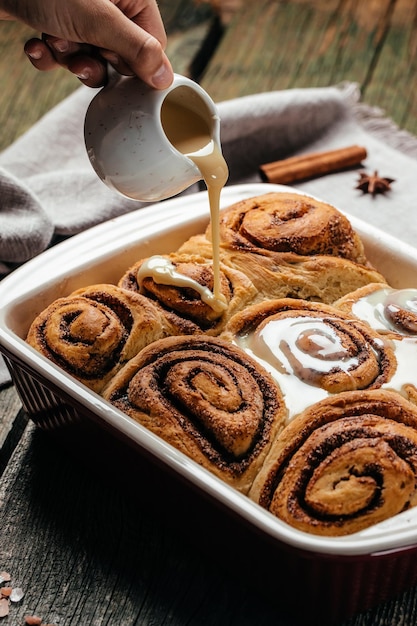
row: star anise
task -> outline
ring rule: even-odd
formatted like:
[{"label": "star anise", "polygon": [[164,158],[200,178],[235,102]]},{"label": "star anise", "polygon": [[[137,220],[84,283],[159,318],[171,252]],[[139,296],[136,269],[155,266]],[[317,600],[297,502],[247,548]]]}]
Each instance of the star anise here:
[{"label": "star anise", "polygon": [[395,179],[384,177],[379,176],[376,170],[372,175],[365,172],[359,172],[359,179],[356,188],[361,190],[365,193],[368,193],[374,196],[379,193],[384,193],[392,188],[390,186],[392,182],[395,182]]}]

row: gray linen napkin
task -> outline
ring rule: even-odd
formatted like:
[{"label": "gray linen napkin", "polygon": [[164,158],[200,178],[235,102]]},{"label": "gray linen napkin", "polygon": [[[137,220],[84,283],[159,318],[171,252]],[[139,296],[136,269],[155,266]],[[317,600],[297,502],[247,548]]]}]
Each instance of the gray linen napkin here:
[{"label": "gray linen napkin", "polygon": [[[325,150],[359,143],[368,149],[366,169],[395,179],[390,192],[384,196],[373,197],[356,190],[357,172],[350,171],[331,175],[296,185],[302,189],[334,204],[348,213],[355,215],[412,244],[417,241],[417,222],[413,214],[417,198],[417,139],[405,132],[399,130],[376,109],[359,104],[360,95],[355,84],[345,84],[337,87],[291,90],[262,93],[218,103],[223,151],[230,170],[229,184],[260,181],[258,166],[297,153]],[[106,187],[96,176],[87,158],[83,138],[84,113],[96,90],[81,87],[47,114],[25,134],[0,154],[0,273],[4,273],[41,252],[55,239],[75,234],[96,224],[140,207],[141,203],[123,198]],[[0,365],[0,386],[9,380],[6,369]],[[187,192],[199,189],[195,186]]]}]

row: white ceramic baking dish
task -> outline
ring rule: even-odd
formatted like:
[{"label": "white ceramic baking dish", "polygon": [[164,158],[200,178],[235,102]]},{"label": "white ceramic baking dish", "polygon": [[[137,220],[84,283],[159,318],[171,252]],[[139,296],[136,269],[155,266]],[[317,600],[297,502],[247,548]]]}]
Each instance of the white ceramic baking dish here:
[{"label": "white ceramic baking dish", "polygon": [[[24,340],[30,323],[50,302],[78,288],[96,283],[116,282],[128,267],[140,258],[173,251],[192,235],[203,231],[208,223],[209,213],[207,193],[201,192],[147,207],[101,224],[50,249],[18,269],[0,283],[0,349],[4,355],[26,411],[36,424],[45,429],[59,429],[71,424],[80,429],[84,420],[93,419],[100,425],[150,455],[219,503],[228,511],[266,536],[288,556],[306,571],[304,584],[318,596],[325,592],[320,585],[326,580],[344,593],[335,590],[327,602],[331,616],[348,614],[364,608],[396,593],[416,582],[414,560],[417,549],[417,508],[413,509],[354,535],[334,538],[315,536],[295,530],[273,516],[107,403],[28,346]],[[363,240],[368,258],[395,288],[417,286],[417,251],[363,222],[350,218],[351,223]],[[224,207],[242,199],[272,191],[289,190],[278,185],[255,184],[226,187],[223,192],[221,203]],[[353,576],[356,580],[354,597],[345,598]],[[387,574],[392,568],[402,576],[394,574],[391,583],[387,584]],[[297,574],[298,584],[303,584],[301,575]],[[365,589],[360,594],[356,589],[362,585]]]}]

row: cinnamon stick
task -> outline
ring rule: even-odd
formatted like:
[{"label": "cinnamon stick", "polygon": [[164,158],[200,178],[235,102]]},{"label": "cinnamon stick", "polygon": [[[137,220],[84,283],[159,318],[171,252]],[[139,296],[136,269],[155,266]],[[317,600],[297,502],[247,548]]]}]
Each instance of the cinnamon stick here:
[{"label": "cinnamon stick", "polygon": [[261,165],[259,169],[261,177],[264,182],[283,184],[287,184],[317,177],[327,174],[342,171],[349,168],[360,165],[367,155],[366,148],[359,146],[353,145],[343,148],[329,151],[313,153],[293,157],[266,164]]}]

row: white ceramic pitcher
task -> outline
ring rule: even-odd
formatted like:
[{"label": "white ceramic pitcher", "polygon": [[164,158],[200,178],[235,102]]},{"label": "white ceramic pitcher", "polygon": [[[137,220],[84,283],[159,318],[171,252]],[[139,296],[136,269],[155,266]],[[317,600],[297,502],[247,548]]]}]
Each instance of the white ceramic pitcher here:
[{"label": "white ceramic pitcher", "polygon": [[164,90],[155,90],[136,77],[113,75],[109,83],[92,99],[86,114],[84,130],[86,149],[93,167],[99,177],[110,187],[127,197],[142,201],[153,202],[174,196],[202,178],[200,170],[191,159],[176,149],[165,134],[161,121],[161,107],[167,98],[201,116],[205,121],[213,139],[220,148],[220,121],[215,104],[206,92],[196,82],[175,73],[172,85]]}]

